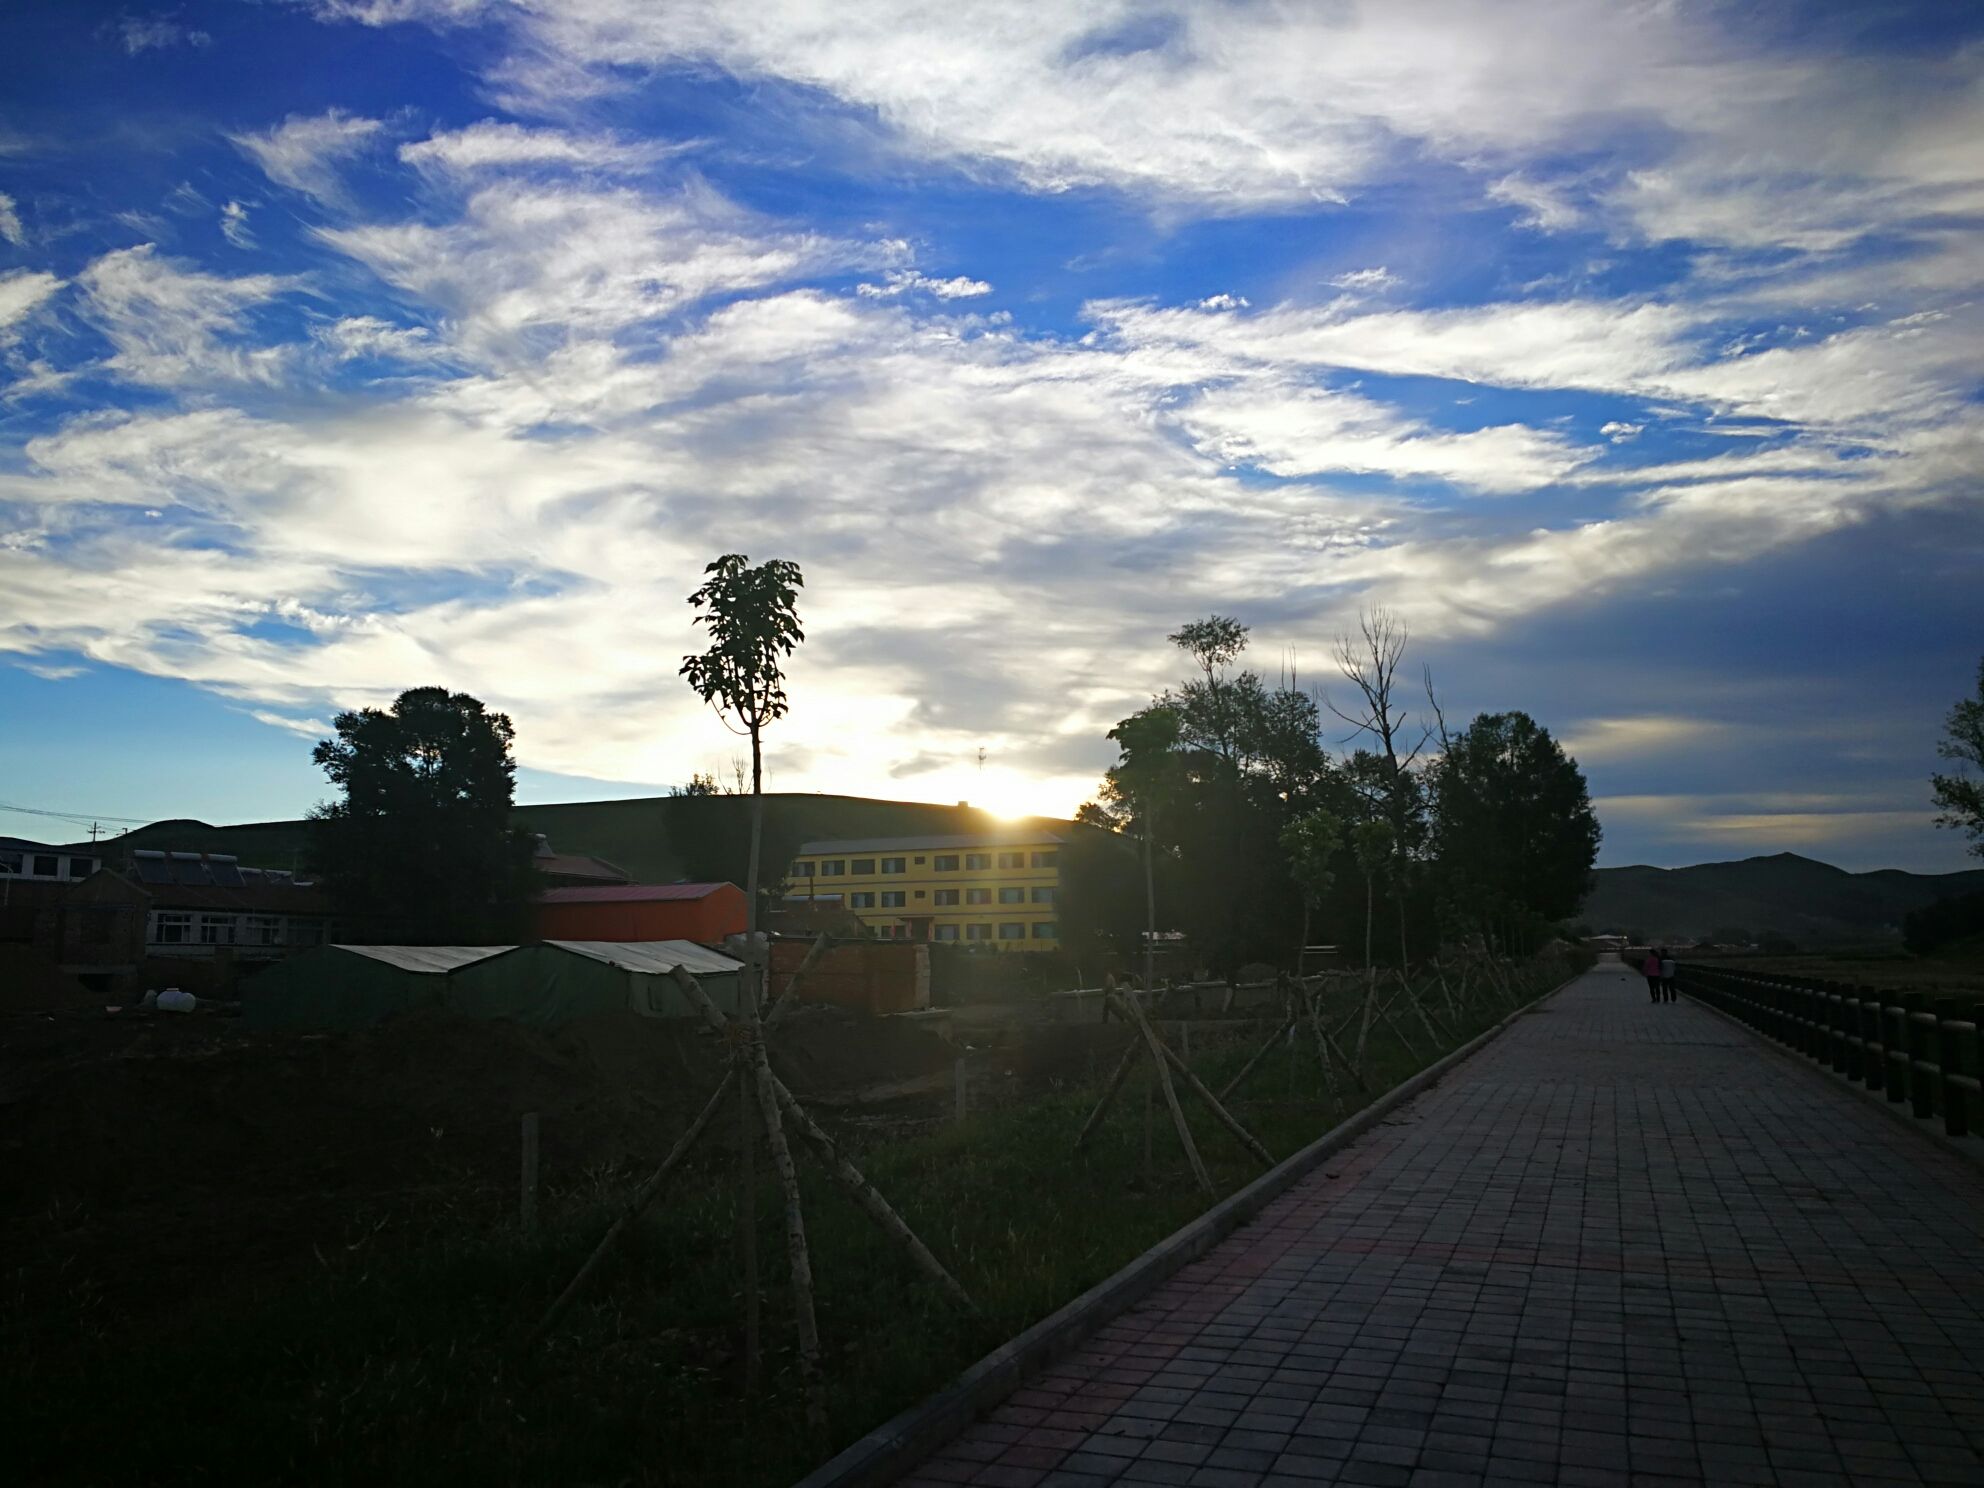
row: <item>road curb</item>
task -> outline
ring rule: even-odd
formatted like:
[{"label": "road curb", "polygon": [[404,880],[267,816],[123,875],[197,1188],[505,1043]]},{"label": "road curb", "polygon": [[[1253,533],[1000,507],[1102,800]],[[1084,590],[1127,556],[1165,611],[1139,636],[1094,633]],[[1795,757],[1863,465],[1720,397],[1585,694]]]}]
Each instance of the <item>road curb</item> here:
[{"label": "road curb", "polygon": [[801,1479],[793,1488],[881,1488],[961,1431],[1046,1364],[1068,1352],[1184,1266],[1209,1251],[1336,1152],[1351,1143],[1400,1106],[1419,1095],[1522,1018],[1587,973],[1583,970],[1513,1011],[1481,1034],[1405,1081],[1160,1242],[1096,1286],[970,1366],[949,1385],[876,1428]]},{"label": "road curb", "polygon": [[1984,1169],[1984,1137],[1953,1138],[1936,1126],[1937,1118],[1917,1118],[1907,1103],[1891,1103],[1885,1096],[1778,1041],[1734,1015],[1714,1006],[1695,994],[1688,993],[1691,1002],[1740,1029],[1774,1053],[1841,1090],[1853,1094],[1863,1103],[1880,1111],[1891,1120],[1980,1169]]}]

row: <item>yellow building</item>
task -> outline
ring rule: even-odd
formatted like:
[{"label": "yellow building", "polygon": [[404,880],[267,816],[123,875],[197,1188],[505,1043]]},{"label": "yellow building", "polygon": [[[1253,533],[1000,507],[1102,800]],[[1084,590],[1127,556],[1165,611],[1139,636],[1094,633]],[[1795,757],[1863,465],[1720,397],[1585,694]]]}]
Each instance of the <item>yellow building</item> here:
[{"label": "yellow building", "polygon": [[1057,949],[1062,837],[1046,830],[1016,828],[978,834],[815,841],[803,844],[791,867],[787,895],[791,903],[839,904],[854,913],[877,938],[982,944],[1001,950],[1037,951]]}]

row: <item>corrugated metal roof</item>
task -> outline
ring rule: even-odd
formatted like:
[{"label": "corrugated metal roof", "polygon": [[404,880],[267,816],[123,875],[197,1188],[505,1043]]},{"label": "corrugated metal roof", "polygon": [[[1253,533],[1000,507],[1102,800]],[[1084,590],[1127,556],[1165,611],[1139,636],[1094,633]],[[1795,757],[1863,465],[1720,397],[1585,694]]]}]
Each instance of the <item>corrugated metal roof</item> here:
[{"label": "corrugated metal roof", "polygon": [[635,972],[664,975],[679,967],[696,976],[733,973],[743,968],[741,962],[690,941],[612,942],[551,940],[546,944]]},{"label": "corrugated metal roof", "polygon": [[509,946],[424,946],[339,944],[332,948],[369,957],[408,971],[426,974],[442,974],[514,948]]},{"label": "corrugated metal roof", "polygon": [[810,856],[874,852],[888,852],[996,848],[1065,843],[1065,838],[1050,831],[1015,828],[987,833],[860,839],[835,839],[804,843],[795,856]]},{"label": "corrugated metal roof", "polygon": [[628,884],[550,888],[539,895],[538,902],[547,904],[670,901],[698,900],[730,885],[723,883],[681,883],[677,884]]}]

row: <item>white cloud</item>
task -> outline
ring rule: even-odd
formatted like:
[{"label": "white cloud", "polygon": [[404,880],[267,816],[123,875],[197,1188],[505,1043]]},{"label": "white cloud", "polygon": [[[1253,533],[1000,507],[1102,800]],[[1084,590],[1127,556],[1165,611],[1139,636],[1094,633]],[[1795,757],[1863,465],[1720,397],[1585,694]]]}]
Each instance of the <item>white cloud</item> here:
[{"label": "white cloud", "polygon": [[1577,447],[1557,433],[1514,424],[1463,432],[1437,431],[1390,408],[1354,394],[1271,384],[1212,390],[1184,407],[1177,417],[1201,450],[1229,464],[1247,463],[1283,477],[1306,477],[1335,471],[1376,472],[1402,477],[1427,476],[1481,492],[1510,493],[1549,484],[1597,457],[1595,451]]},{"label": "white cloud", "polygon": [[436,134],[427,139],[400,146],[399,159],[420,169],[458,175],[523,166],[551,166],[622,172],[641,170],[694,145],[671,145],[656,141],[631,141],[604,134],[585,135],[552,128],[528,128],[514,123],[485,120],[458,130]]},{"label": "white cloud", "polygon": [[369,148],[385,127],[380,120],[356,116],[335,108],[316,116],[289,115],[282,124],[264,132],[228,136],[232,142],[253,158],[271,181],[332,205],[346,200],[340,172],[343,165]]},{"label": "white cloud", "polygon": [[11,338],[10,328],[24,319],[61,287],[64,281],[49,272],[31,270],[14,270],[0,273],[0,343]]},{"label": "white cloud", "polygon": [[1522,209],[1524,215],[1517,219],[1517,225],[1545,232],[1558,232],[1580,225],[1584,219],[1584,213],[1569,200],[1563,188],[1527,179],[1517,174],[1509,174],[1489,184],[1485,193],[1492,200]]},{"label": "white cloud", "polygon": [[170,48],[181,44],[202,49],[210,44],[212,38],[207,32],[190,28],[164,17],[139,18],[126,16],[118,21],[117,29],[127,54],[135,56],[147,50]]},{"label": "white cloud", "polygon": [[1734,730],[1716,721],[1677,715],[1655,714],[1588,719],[1573,727],[1563,741],[1564,748],[1582,764],[1601,763],[1672,755],[1683,750],[1697,748],[1727,739]]},{"label": "white cloud", "polygon": [[314,337],[339,360],[373,357],[415,362],[431,360],[444,353],[427,327],[398,327],[377,317],[358,316],[343,318],[315,329]]},{"label": "white cloud", "polygon": [[256,345],[244,337],[248,312],[284,291],[293,281],[269,274],[230,278],[209,274],[188,264],[160,256],[153,245],[147,244],[102,255],[78,275],[81,314],[113,344],[107,370],[135,381],[170,387],[217,381],[273,382],[291,357],[285,345]]},{"label": "white cloud", "polygon": [[912,292],[927,293],[941,300],[979,297],[991,293],[992,287],[989,283],[962,276],[942,279],[933,278],[914,270],[890,270],[884,276],[884,283],[878,284],[865,282],[857,285],[857,293],[866,298],[889,298]]},{"label": "white cloud", "polygon": [[1383,265],[1344,273],[1333,278],[1329,281],[1333,286],[1353,292],[1384,290],[1397,284],[1399,278]]},{"label": "white cloud", "polygon": [[231,245],[242,249],[252,249],[256,244],[255,236],[248,223],[248,208],[239,201],[231,200],[224,204],[221,210],[220,223],[222,234]]},{"label": "white cloud", "polygon": [[0,191],[0,236],[18,247],[26,246],[26,236],[14,197]]},{"label": "white cloud", "polygon": [[1636,439],[1644,430],[1645,424],[1613,420],[1601,425],[1600,433],[1614,444],[1623,444]]}]

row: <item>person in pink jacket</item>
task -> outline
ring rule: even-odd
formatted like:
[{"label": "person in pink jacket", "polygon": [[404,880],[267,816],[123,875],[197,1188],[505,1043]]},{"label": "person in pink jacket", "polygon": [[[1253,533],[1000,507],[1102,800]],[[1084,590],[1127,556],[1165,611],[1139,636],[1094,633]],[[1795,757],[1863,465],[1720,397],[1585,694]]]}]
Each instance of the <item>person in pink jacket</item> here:
[{"label": "person in pink jacket", "polygon": [[1657,1003],[1662,1000],[1662,969],[1661,960],[1656,950],[1649,947],[1642,962],[1641,970],[1646,979],[1651,1000]]}]

